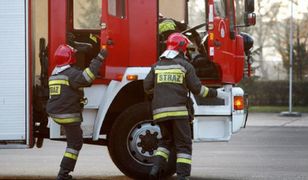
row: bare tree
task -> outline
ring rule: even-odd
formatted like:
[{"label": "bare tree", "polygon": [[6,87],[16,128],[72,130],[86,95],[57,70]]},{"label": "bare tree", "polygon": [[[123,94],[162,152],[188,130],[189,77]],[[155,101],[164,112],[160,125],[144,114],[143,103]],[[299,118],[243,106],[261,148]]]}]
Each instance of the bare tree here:
[{"label": "bare tree", "polygon": [[256,4],[257,22],[256,26],[253,28],[251,28],[255,39],[255,45],[259,51],[258,53],[258,57],[255,58],[259,65],[259,69],[262,74],[262,79],[268,79],[269,76],[267,68],[266,61],[264,55],[264,48],[267,48],[272,47],[272,43],[273,35],[274,34],[273,29],[276,25],[279,22],[277,18],[277,14],[279,13],[283,3],[279,2],[275,3],[270,6],[270,8],[267,8],[268,5],[267,0],[258,0]]},{"label": "bare tree", "polygon": [[[295,29],[293,36],[294,41],[292,42],[293,44],[293,70],[296,80],[301,80],[308,79],[308,13],[305,13],[301,19],[296,19],[293,22],[293,26]],[[284,68],[289,72],[290,61],[289,56],[290,56],[289,27],[289,23],[290,19],[286,19],[279,24],[276,28],[280,33],[275,34],[274,38],[274,42],[275,47],[280,54],[282,58]]]},{"label": "bare tree", "polygon": [[236,7],[236,15],[237,19],[236,20],[237,24],[243,24],[244,22],[244,18],[243,14],[244,16],[244,10],[245,12],[244,7],[244,0],[239,0],[235,1],[236,5],[235,3]]},{"label": "bare tree", "polygon": [[305,13],[302,19],[298,20],[297,21],[296,28],[297,26],[296,35],[296,41],[294,47],[294,51],[295,51],[294,55],[295,57],[295,61],[294,65],[296,68],[296,74],[297,80],[302,80],[306,77],[307,80],[308,78],[308,13]]}]

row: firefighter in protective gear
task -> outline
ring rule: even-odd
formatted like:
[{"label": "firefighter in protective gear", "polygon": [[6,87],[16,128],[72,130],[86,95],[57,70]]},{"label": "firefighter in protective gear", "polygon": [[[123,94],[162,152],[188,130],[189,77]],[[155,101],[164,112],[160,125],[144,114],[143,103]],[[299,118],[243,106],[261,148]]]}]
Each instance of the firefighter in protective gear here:
[{"label": "firefighter in protective gear", "polygon": [[162,137],[159,141],[157,150],[154,155],[155,157],[154,164],[150,173],[150,179],[159,179],[163,172],[169,157],[170,150],[172,146],[175,146],[177,156],[176,165],[177,179],[186,179],[190,176],[192,159],[192,146],[190,122],[188,119],[188,110],[186,105],[188,100],[188,93],[190,90],[193,94],[205,97],[213,97],[224,98],[226,93],[202,85],[199,79],[196,75],[193,67],[187,60],[185,56],[186,49],[190,42],[186,37],[179,33],[172,33],[167,40],[167,50],[162,53],[158,62],[154,64],[144,81],[144,89],[147,94],[153,94],[152,104],[153,120],[160,126]]},{"label": "firefighter in protective gear", "polygon": [[164,17],[160,12],[159,15],[159,27],[158,25],[159,36],[160,46],[159,53],[161,53],[166,49],[166,45],[165,42],[169,36],[171,34],[177,32],[181,32],[187,29],[187,24],[183,23],[180,22],[175,20],[176,19],[168,18]]},{"label": "firefighter in protective gear", "polygon": [[92,82],[98,75],[102,62],[107,55],[107,51],[104,49],[100,51],[96,58],[92,59],[89,67],[82,71],[75,68],[72,65],[76,63],[76,58],[75,56],[76,50],[68,45],[60,45],[57,49],[54,55],[56,65],[49,79],[49,99],[47,105],[47,112],[52,119],[58,124],[63,126],[67,140],[67,146],[62,160],[60,166],[60,170],[56,180],[61,180],[72,179],[72,176],[68,174],[74,169],[78,156],[83,144],[83,138],[81,126],[84,95],[82,88],[85,87],[90,86]]},{"label": "firefighter in protective gear", "polygon": [[180,22],[175,20],[176,19],[168,18],[164,17],[160,12],[159,14],[159,24],[158,31],[159,29],[159,34],[163,40],[167,40],[170,34],[177,32],[179,32],[183,31],[187,29],[187,24],[183,23]]}]

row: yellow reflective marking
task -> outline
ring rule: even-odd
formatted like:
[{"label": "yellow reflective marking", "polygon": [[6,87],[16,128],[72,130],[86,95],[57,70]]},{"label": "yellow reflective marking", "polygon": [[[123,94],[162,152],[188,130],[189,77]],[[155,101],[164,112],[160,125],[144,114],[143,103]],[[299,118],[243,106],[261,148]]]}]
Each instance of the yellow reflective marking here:
[{"label": "yellow reflective marking", "polygon": [[157,151],[155,154],[155,156],[161,156],[166,159],[168,159],[168,154],[165,153],[161,151]]},{"label": "yellow reflective marking", "polygon": [[50,86],[49,87],[49,91],[50,95],[60,95],[61,93],[61,85],[52,85]]},{"label": "yellow reflective marking", "polygon": [[178,111],[176,112],[167,112],[159,113],[154,115],[153,118],[155,120],[166,117],[170,117],[171,115],[171,117],[182,116],[188,116],[188,111]]},{"label": "yellow reflective marking", "polygon": [[96,43],[97,43],[97,37],[91,33],[89,37],[90,39]]},{"label": "yellow reflective marking", "polygon": [[57,123],[62,124],[66,124],[70,123],[79,122],[81,121],[80,118],[51,118]]},{"label": "yellow reflective marking", "polygon": [[172,83],[183,84],[184,80],[184,76],[181,74],[158,74],[157,83]]},{"label": "yellow reflective marking", "polygon": [[176,24],[171,20],[166,20],[162,22],[159,24],[159,34],[163,33],[163,32],[171,30],[175,30],[176,28]]},{"label": "yellow reflective marking", "polygon": [[177,158],[177,161],[175,162],[180,163],[191,164],[192,162],[192,160],[190,159],[181,158]]},{"label": "yellow reflective marking", "polygon": [[69,86],[69,81],[67,80],[50,80],[49,83],[49,85],[65,85]]},{"label": "yellow reflective marking", "polygon": [[69,159],[77,160],[78,156],[74,154],[66,152],[64,153],[64,157],[71,158]]},{"label": "yellow reflective marking", "polygon": [[89,68],[86,68],[85,71],[89,77],[93,80],[95,79],[95,76]]},{"label": "yellow reflective marking", "polygon": [[206,97],[208,95],[209,89],[210,88],[205,87],[205,90],[203,94],[203,97]]},{"label": "yellow reflective marking", "polygon": [[164,69],[166,70],[161,69],[157,69],[156,71],[155,69],[155,74],[162,73],[181,73],[186,74],[180,69]]},{"label": "yellow reflective marking", "polygon": [[184,80],[185,74],[182,70],[178,69],[169,69],[167,70],[155,70],[155,74],[157,74],[157,83],[174,83],[183,84]]}]

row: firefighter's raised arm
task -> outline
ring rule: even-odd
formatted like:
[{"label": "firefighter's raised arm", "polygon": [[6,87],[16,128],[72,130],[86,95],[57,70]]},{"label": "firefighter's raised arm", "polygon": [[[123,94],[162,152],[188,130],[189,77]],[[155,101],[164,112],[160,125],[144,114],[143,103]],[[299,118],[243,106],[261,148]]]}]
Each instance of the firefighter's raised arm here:
[{"label": "firefighter's raised arm", "polygon": [[75,75],[71,76],[70,81],[72,87],[75,88],[90,86],[95,79],[97,78],[103,61],[107,56],[107,54],[108,54],[106,49],[102,49],[95,58],[92,59],[90,65],[85,69],[82,72],[77,70],[71,72]]}]

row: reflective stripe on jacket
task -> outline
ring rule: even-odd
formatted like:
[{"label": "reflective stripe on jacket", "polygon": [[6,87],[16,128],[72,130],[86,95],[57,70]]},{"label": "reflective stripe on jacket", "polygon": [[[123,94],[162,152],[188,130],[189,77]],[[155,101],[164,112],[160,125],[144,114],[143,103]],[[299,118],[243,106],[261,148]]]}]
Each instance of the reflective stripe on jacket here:
[{"label": "reflective stripe on jacket", "polygon": [[144,89],[146,93],[154,93],[152,104],[153,114],[153,120],[181,119],[188,119],[188,114],[187,107],[186,107],[188,91],[190,90],[193,94],[203,96],[203,97],[207,96],[209,92],[209,88],[202,85],[201,82],[197,76],[193,67],[188,61],[179,55],[173,59],[169,59],[163,58],[153,65],[149,73],[144,81]]},{"label": "reflective stripe on jacket", "polygon": [[82,71],[77,69],[73,67],[70,67],[62,71],[56,73],[49,77],[49,98],[46,109],[48,114],[53,120],[59,124],[67,124],[74,123],[82,121],[81,112],[83,107],[80,100],[83,100],[84,94],[82,87],[86,87],[91,85],[92,81],[97,77],[102,62],[97,59],[93,59],[91,62],[89,67]]}]

